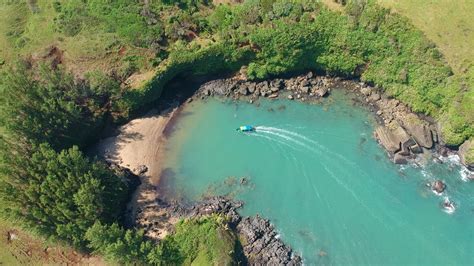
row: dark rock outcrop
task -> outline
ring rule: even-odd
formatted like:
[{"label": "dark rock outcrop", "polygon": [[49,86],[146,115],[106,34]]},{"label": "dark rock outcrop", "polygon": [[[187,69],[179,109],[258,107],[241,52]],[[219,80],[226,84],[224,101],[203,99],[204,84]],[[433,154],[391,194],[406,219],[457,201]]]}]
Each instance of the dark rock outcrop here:
[{"label": "dark rock outcrop", "polygon": [[439,180],[437,180],[433,182],[431,186],[431,189],[437,193],[440,194],[446,189],[446,185],[443,181]]},{"label": "dark rock outcrop", "polygon": [[224,197],[217,196],[208,198],[199,203],[188,206],[181,205],[176,202],[172,204],[167,203],[161,199],[159,205],[166,208],[166,212],[175,217],[186,218],[206,216],[215,213],[226,216],[230,228],[233,228],[243,241],[242,246],[244,253],[250,265],[301,265],[302,261],[301,257],[295,254],[290,247],[286,246],[279,237],[272,224],[268,220],[257,216],[242,218],[237,210],[243,206],[243,202],[230,200]]},{"label": "dark rock outcrop", "polygon": [[250,264],[259,265],[298,265],[302,264],[301,258],[299,256],[295,256],[290,248],[284,245],[283,243],[279,238],[273,227],[268,220],[262,218],[258,216],[244,218],[237,226],[237,230],[244,239],[243,249]]},{"label": "dark rock outcrop", "polygon": [[201,86],[201,91],[203,91],[206,96],[215,95],[222,95],[220,96],[226,95],[232,90],[235,88],[236,83],[237,82],[231,79],[215,79],[217,80],[213,80],[206,83]]}]

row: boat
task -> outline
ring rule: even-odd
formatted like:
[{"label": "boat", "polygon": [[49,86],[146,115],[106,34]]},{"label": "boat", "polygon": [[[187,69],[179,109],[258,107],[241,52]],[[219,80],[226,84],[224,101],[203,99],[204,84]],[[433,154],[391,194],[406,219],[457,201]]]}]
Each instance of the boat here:
[{"label": "boat", "polygon": [[248,125],[243,125],[236,129],[236,131],[245,132],[251,132],[255,131],[255,127]]}]

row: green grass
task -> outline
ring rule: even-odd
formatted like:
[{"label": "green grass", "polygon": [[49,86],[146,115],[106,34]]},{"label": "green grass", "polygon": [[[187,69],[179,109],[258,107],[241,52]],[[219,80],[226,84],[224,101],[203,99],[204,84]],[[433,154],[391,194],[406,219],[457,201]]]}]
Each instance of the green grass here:
[{"label": "green grass", "polygon": [[3,25],[0,28],[0,57],[2,60],[9,61],[16,57],[15,43],[19,37],[23,34],[27,18],[26,11],[27,13],[27,6],[23,3],[13,3],[7,4],[8,2],[4,4],[0,5],[0,25]]},{"label": "green grass", "polygon": [[230,265],[234,263],[237,239],[233,232],[229,229],[225,229],[223,218],[216,215],[199,219],[182,220],[176,227],[176,233],[170,236],[178,248],[183,258],[182,264],[187,265]]},{"label": "green grass", "polygon": [[445,56],[448,62],[457,73],[463,73],[474,64],[474,21],[473,17],[474,11],[474,1],[468,0],[438,0],[434,1],[418,0],[378,0],[379,3],[386,7],[390,7],[395,11],[407,17],[414,25],[425,33],[428,38],[435,42]]},{"label": "green grass", "polygon": [[[145,59],[153,58],[154,54],[147,49],[143,49],[124,44],[115,32],[107,32],[100,25],[84,27],[77,35],[67,36],[57,30],[53,20],[58,16],[50,0],[37,0],[37,10],[33,13],[26,1],[18,0],[8,0],[0,3],[0,50],[0,65],[12,63],[19,58],[27,58],[31,56],[37,59],[47,54],[53,45],[63,51],[63,64],[69,69],[78,74],[94,70],[100,70],[106,72],[114,70],[119,70],[129,63],[123,59],[129,56],[138,56],[137,70],[148,70],[151,66]],[[118,53],[124,47],[125,53]]]},{"label": "green grass", "polygon": [[[9,222],[0,219],[0,265],[51,265],[80,264],[94,263],[97,264],[103,264],[101,260],[97,257],[93,257],[89,260],[83,260],[83,255],[76,253],[70,248],[51,243],[42,239],[35,237]],[[13,232],[17,237],[9,242],[7,238],[8,232]],[[47,248],[48,250],[48,254],[44,253]]]}]

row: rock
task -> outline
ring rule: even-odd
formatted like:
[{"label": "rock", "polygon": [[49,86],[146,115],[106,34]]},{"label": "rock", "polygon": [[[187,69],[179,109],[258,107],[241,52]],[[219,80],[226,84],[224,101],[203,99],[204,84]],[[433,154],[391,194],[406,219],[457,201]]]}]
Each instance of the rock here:
[{"label": "rock", "polygon": [[411,145],[409,148],[410,151],[415,154],[422,153],[423,151],[421,147],[417,144],[413,144],[415,145]]},{"label": "rock", "polygon": [[372,89],[369,87],[362,87],[360,91],[363,95],[368,96],[371,94]]},{"label": "rock", "polygon": [[145,165],[142,165],[138,166],[135,170],[135,171],[137,174],[138,175],[142,175],[144,174],[148,171],[148,167]]},{"label": "rock", "polygon": [[246,96],[250,93],[249,92],[248,87],[244,84],[242,84],[239,86],[239,90],[238,91],[241,95]]},{"label": "rock", "polygon": [[305,94],[308,94],[310,89],[308,88],[310,87],[304,86],[300,88],[301,92]]},{"label": "rock", "polygon": [[400,150],[402,145],[410,140],[410,138],[403,128],[397,123],[392,123],[385,127],[381,126],[376,129],[375,133],[377,138],[385,149],[392,153]]},{"label": "rock", "polygon": [[375,113],[379,116],[383,114],[382,110],[379,110]]},{"label": "rock", "polygon": [[373,93],[368,99],[370,100],[368,101],[375,102],[381,99],[381,98],[380,94],[376,93]]},{"label": "rock", "polygon": [[286,97],[290,100],[293,100],[294,99],[293,95],[289,94],[291,95],[289,95]]},{"label": "rock", "polygon": [[279,88],[277,87],[272,87],[271,90],[273,92],[278,92],[279,90]]},{"label": "rock", "polygon": [[433,140],[434,143],[438,143],[439,142],[439,138],[437,132],[436,126],[434,125],[430,125],[430,129]]},{"label": "rock", "polygon": [[309,79],[313,78],[313,72],[309,71],[311,72],[307,72],[309,73],[305,76]]},{"label": "rock", "polygon": [[395,153],[393,160],[395,164],[406,164],[408,162],[405,156],[402,155],[398,153],[396,155]]},{"label": "rock", "polygon": [[431,186],[431,189],[437,193],[440,194],[446,189],[446,184],[440,180],[437,180],[433,182]]},{"label": "rock", "polygon": [[278,97],[279,96],[278,93],[274,93],[270,95],[269,94],[268,98],[272,98],[273,99]]},{"label": "rock", "polygon": [[306,87],[310,85],[309,81],[306,79],[305,79],[301,81],[300,84],[301,87]]},{"label": "rock", "polygon": [[320,97],[322,97],[326,96],[328,92],[328,88],[324,87],[320,88],[316,91],[316,93],[315,94]]},{"label": "rock", "polygon": [[278,90],[282,88],[284,85],[284,81],[281,79],[277,79],[272,82],[272,86],[278,89]]},{"label": "rock", "polygon": [[268,220],[262,218],[258,216],[245,218],[236,226],[243,241],[243,246],[244,252],[249,260],[249,265],[301,265],[302,261],[300,257],[294,254],[290,248],[284,245],[280,239],[276,237],[277,235],[273,227]]},{"label": "rock", "polygon": [[420,119],[414,114],[407,114],[403,120],[403,124],[408,133],[413,136],[416,141],[419,145],[429,149],[433,146],[433,141],[431,131],[429,125],[424,121]]},{"label": "rock", "polygon": [[256,84],[254,83],[250,83],[248,86],[248,91],[252,94],[254,93],[256,88]]},{"label": "rock", "polygon": [[211,81],[210,81],[202,85],[201,88],[207,97],[208,96],[213,92],[217,94],[218,95],[225,95],[231,91],[231,89],[235,87],[236,83],[236,82],[230,79],[219,79]]},{"label": "rock", "polygon": [[471,139],[464,142],[459,148],[458,154],[459,154],[462,165],[463,164],[470,170],[474,170],[474,138],[471,138]]},{"label": "rock", "polygon": [[410,139],[403,143],[401,143],[401,151],[397,152],[401,155],[405,156],[409,156],[411,152],[410,151],[410,147],[417,144],[416,143],[411,137]]}]

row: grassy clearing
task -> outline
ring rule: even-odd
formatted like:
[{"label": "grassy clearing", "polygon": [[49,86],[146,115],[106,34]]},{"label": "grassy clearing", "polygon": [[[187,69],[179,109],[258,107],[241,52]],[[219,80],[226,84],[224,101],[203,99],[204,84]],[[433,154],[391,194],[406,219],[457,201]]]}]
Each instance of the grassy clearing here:
[{"label": "grassy clearing", "polygon": [[62,62],[67,68],[75,73],[80,74],[94,70],[122,72],[151,69],[150,59],[154,57],[153,52],[124,44],[119,39],[117,34],[104,31],[100,26],[83,28],[76,36],[66,36],[55,29],[54,20],[57,14],[53,7],[53,1],[47,0],[38,0],[34,6],[28,5],[24,0],[8,0],[0,4],[0,52],[0,65],[10,63],[19,58],[28,58],[39,59],[47,55],[53,45],[57,47],[62,51]]},{"label": "grassy clearing", "polygon": [[41,239],[35,238],[14,226],[11,223],[0,220],[0,265],[84,265],[104,265],[103,261],[97,257],[86,257],[76,252],[70,248],[64,247],[57,245],[53,245]]},{"label": "grassy clearing", "polygon": [[407,17],[415,26],[423,31],[429,39],[435,42],[445,56],[448,62],[457,73],[465,73],[469,67],[474,66],[474,21],[473,17],[474,9],[474,1],[470,0],[456,0],[458,1],[446,0],[429,1],[423,0],[378,0],[379,3],[386,7],[390,7],[397,12]]}]

